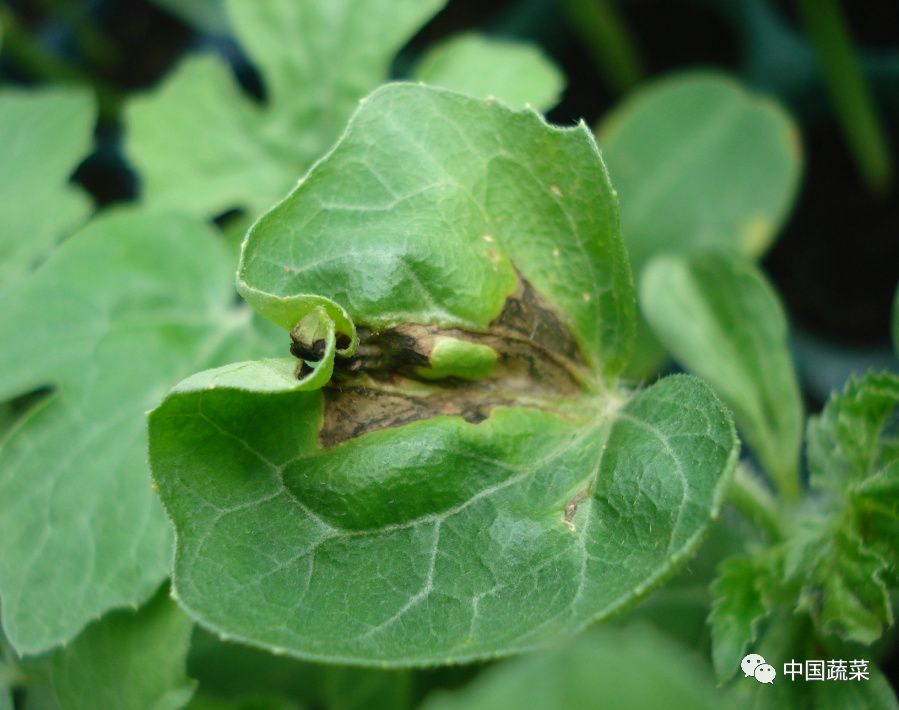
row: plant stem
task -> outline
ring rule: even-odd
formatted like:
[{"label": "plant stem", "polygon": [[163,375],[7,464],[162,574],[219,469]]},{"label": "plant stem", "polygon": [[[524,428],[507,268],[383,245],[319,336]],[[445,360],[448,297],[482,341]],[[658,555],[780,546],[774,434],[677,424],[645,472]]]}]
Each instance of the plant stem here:
[{"label": "plant stem", "polygon": [[799,11],[816,53],[847,141],[864,179],[877,194],[887,192],[892,179],[892,166],[888,144],[860,66],[838,0],[798,0]]},{"label": "plant stem", "polygon": [[737,467],[729,493],[729,500],[745,518],[761,530],[773,541],[780,541],[786,536],[779,508],[776,500],[745,464],[740,463]]},{"label": "plant stem", "polygon": [[640,81],[644,72],[636,45],[626,25],[611,2],[607,0],[563,0],[563,4],[568,14],[573,28],[580,36],[593,56],[596,65],[614,91],[624,93]]}]

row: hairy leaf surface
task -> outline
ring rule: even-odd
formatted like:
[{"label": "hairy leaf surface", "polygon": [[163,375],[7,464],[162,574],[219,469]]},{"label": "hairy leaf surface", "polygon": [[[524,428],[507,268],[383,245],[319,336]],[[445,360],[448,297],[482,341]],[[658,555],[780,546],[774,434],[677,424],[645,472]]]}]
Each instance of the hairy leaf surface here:
[{"label": "hairy leaf surface", "polygon": [[[179,386],[151,416],[151,458],[159,491],[178,532],[174,582],[180,603],[207,627],[226,635],[305,658],[400,666],[483,658],[528,649],[607,617],[647,593],[691,554],[718,508],[738,449],[730,417],[706,385],[684,376],[667,379],[638,394],[619,389],[615,377],[626,361],[633,318],[633,288],[618,231],[615,200],[592,136],[585,128],[553,129],[534,113],[427,87],[400,84],[379,90],[363,103],[340,143],[287,198],[251,229],[239,272],[239,290],[264,314],[286,329],[326,303],[339,304],[358,329],[355,348],[350,334],[327,387],[302,391],[286,366],[250,362],[198,375]],[[494,367],[469,369],[486,350],[495,353]]]}]

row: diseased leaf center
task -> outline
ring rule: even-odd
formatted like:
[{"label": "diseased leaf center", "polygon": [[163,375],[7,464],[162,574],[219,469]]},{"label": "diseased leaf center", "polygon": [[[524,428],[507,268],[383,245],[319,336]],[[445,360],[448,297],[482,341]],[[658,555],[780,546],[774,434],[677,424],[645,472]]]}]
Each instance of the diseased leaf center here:
[{"label": "diseased leaf center", "polygon": [[[325,408],[320,440],[323,446],[330,447],[369,432],[439,416],[459,416],[472,423],[483,421],[496,406],[522,406],[556,411],[591,388],[591,376],[575,340],[558,315],[523,278],[517,291],[507,298],[503,311],[483,333],[406,323],[378,332],[359,327],[359,345],[353,356],[337,359],[333,378],[323,389]],[[452,342],[459,354],[457,364],[437,355],[448,352],[445,343]]]}]

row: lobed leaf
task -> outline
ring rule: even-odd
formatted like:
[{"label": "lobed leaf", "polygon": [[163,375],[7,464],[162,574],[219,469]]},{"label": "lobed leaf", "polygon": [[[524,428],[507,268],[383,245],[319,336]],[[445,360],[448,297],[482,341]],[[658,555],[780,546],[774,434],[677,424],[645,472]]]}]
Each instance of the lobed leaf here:
[{"label": "lobed leaf", "polygon": [[54,652],[49,660],[51,687],[61,710],[93,710],[97,708],[115,708],[119,710],[175,710],[184,706],[193,694],[195,683],[185,675],[185,664],[193,624],[162,591],[138,611],[114,611],[87,627],[71,644]]},{"label": "lobed leaf", "polygon": [[802,437],[803,411],[799,387],[789,351],[786,317],[775,291],[758,269],[744,259],[722,253],[695,253],[689,256],[665,255],[652,260],[644,271],[640,297],[643,311],[654,331],[668,350],[687,368],[707,380],[733,411],[737,424],[753,451],[784,493],[795,498],[799,491],[799,460]]},{"label": "lobed leaf", "polygon": [[67,182],[91,146],[95,111],[90,94],[79,90],[54,88],[35,91],[5,88],[0,93],[0,142],[4,147],[3,159],[0,165],[0,291],[5,290],[35,267],[51,250],[55,243],[75,230],[88,217],[91,207],[88,197]]},{"label": "lobed leaf", "polygon": [[0,446],[0,591],[4,629],[19,653],[35,653],[71,639],[86,623],[112,608],[143,603],[166,576],[170,562],[171,531],[156,497],[151,490],[146,458],[145,412],[156,404],[171,384],[197,368],[263,354],[264,333],[256,329],[246,308],[235,308],[228,253],[212,230],[188,217],[140,212],[114,212],[97,219],[65,243],[18,288],[6,295],[0,314],[0,333],[6,346],[0,352],[0,397],[9,398],[46,386],[53,392],[27,413]]},{"label": "lobed leaf", "polygon": [[860,379],[851,378],[841,393],[831,397],[821,414],[810,421],[808,431],[808,452],[812,486],[819,490],[839,494],[848,492],[860,485],[870,486],[878,479],[890,478],[896,474],[890,470],[899,459],[899,376],[886,372],[878,374],[871,373]]},{"label": "lobed leaf", "polygon": [[[265,103],[259,106],[241,92],[223,61],[211,56],[187,59],[157,91],[131,102],[126,111],[126,152],[141,174],[144,199],[151,205],[176,208],[200,216],[215,216],[239,207],[255,216],[290,189],[301,175],[337,138],[360,98],[388,78],[394,55],[446,0],[272,0],[227,0],[229,21],[237,40],[258,69],[265,88]],[[536,51],[499,42],[465,38],[435,51],[422,71],[428,81],[450,81],[456,89],[508,96],[513,101],[530,100],[542,107],[558,93],[559,75]],[[463,72],[475,62],[482,62],[474,76],[464,77]]]}]

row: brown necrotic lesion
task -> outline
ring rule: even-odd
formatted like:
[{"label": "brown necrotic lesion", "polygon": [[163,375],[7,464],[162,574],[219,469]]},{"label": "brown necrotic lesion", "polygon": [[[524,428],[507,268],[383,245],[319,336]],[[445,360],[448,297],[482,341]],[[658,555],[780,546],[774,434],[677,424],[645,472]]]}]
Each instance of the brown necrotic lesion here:
[{"label": "brown necrotic lesion", "polygon": [[[324,416],[320,439],[323,446],[330,447],[370,432],[439,416],[458,416],[472,423],[483,422],[497,406],[522,406],[542,408],[582,394],[589,370],[571,333],[556,312],[522,279],[517,291],[507,298],[503,311],[484,331],[478,332],[407,323],[378,332],[359,327],[359,346],[353,357],[336,359],[334,377],[324,389]],[[416,369],[427,365],[436,338],[447,336],[489,346],[498,354],[497,364],[489,377],[476,381],[448,378],[435,382],[415,377]]]}]

